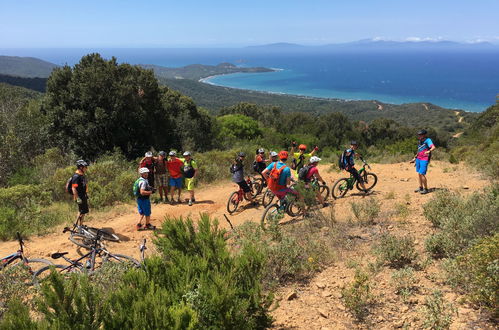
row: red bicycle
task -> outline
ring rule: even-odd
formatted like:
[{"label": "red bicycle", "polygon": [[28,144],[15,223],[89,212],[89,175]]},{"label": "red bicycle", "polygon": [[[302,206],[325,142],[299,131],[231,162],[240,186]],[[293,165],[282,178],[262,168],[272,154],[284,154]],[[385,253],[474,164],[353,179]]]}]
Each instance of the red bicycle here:
[{"label": "red bicycle", "polygon": [[250,192],[245,193],[241,188],[237,191],[233,192],[230,196],[227,203],[227,210],[229,214],[234,213],[237,209],[239,205],[244,199],[249,200],[248,193],[254,198],[259,195],[262,191],[263,187],[263,183],[261,178],[256,178],[248,175],[246,182],[250,188]]}]

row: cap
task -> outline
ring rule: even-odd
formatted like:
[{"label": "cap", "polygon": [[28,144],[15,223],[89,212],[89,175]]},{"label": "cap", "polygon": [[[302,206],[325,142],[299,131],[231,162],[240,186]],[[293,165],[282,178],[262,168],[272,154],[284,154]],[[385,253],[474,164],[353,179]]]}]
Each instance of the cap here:
[{"label": "cap", "polygon": [[271,151],[270,154],[271,157],[277,157],[278,155],[278,153],[274,151]]},{"label": "cap", "polygon": [[282,160],[284,159],[288,159],[288,152],[283,150],[284,151],[280,151],[278,155],[280,157],[278,158]]},{"label": "cap", "polygon": [[84,160],[80,160],[76,161],[76,166],[79,167],[87,167],[88,165],[88,163]]},{"label": "cap", "polygon": [[353,140],[349,143],[352,145],[357,145],[359,144],[355,141]]},{"label": "cap", "polygon": [[144,167],[143,167],[139,169],[139,173],[141,174],[145,173],[149,173],[150,172],[148,168]]},{"label": "cap", "polygon": [[426,135],[427,133],[428,132],[424,129],[420,130],[417,132],[417,135]]},{"label": "cap", "polygon": [[239,152],[238,155],[238,157],[245,157],[245,153],[243,152]]},{"label": "cap", "polygon": [[145,157],[153,157],[153,153],[149,151],[145,153]]},{"label": "cap", "polygon": [[191,156],[191,153],[189,151],[185,151],[183,154],[183,156]]}]

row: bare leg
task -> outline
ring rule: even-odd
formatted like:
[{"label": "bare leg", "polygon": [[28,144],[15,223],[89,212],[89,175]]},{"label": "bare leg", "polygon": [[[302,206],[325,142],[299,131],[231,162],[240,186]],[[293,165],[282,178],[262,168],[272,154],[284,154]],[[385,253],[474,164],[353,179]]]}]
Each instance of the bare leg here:
[{"label": "bare leg", "polygon": [[181,193],[182,189],[180,188],[178,188],[178,201],[181,202]]},{"label": "bare leg", "polygon": [[144,219],[144,215],[140,215],[139,221],[138,224],[141,224],[142,222],[143,217]]},{"label": "bare leg", "polygon": [[420,186],[424,187],[424,189],[428,189],[427,183],[427,179],[425,175],[420,174],[419,176]]},{"label": "bare leg", "polygon": [[150,216],[145,216],[145,225],[148,225],[150,222]]},{"label": "bare leg", "polygon": [[164,186],[159,186],[158,189],[161,201],[162,199],[163,201],[163,190]]},{"label": "bare leg", "polygon": [[195,196],[194,195],[194,190],[191,190],[189,191],[190,195],[190,199],[191,201],[194,200]]},{"label": "bare leg", "polygon": [[173,186],[171,186],[170,190],[171,200],[173,203],[174,199],[174,195],[175,187]]},{"label": "bare leg", "polygon": [[316,198],[317,198],[320,204],[324,204],[324,200],[322,195],[321,195],[319,191],[316,193]]}]

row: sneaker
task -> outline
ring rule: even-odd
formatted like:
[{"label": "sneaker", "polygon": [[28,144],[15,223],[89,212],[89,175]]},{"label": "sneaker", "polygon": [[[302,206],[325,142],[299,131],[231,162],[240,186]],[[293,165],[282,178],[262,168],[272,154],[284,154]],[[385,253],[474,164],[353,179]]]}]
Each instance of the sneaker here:
[{"label": "sneaker", "polygon": [[429,190],[427,189],[422,189],[420,192],[420,194],[425,194],[429,193]]},{"label": "sneaker", "polygon": [[330,206],[330,203],[326,202],[325,202],[322,204],[323,208]]},{"label": "sneaker", "polygon": [[192,200],[189,200],[188,203],[189,206],[192,206],[193,204]]},{"label": "sneaker", "polygon": [[149,223],[145,225],[145,229],[151,230],[155,230],[156,228],[157,227]]},{"label": "sneaker", "polygon": [[180,204],[182,204],[182,202],[180,198],[179,198],[177,202]]},{"label": "sneaker", "polygon": [[170,199],[170,203],[169,201],[170,205],[175,205],[175,201],[172,199],[171,201]]},{"label": "sneaker", "polygon": [[193,203],[196,202],[195,198],[192,198],[192,201]]},{"label": "sneaker", "polygon": [[421,193],[424,189],[421,187],[417,188],[419,189],[414,190],[415,193],[419,193],[417,192]]},{"label": "sneaker", "polygon": [[141,223],[137,223],[139,224],[136,224],[136,230],[139,231],[143,229],[143,225]]}]

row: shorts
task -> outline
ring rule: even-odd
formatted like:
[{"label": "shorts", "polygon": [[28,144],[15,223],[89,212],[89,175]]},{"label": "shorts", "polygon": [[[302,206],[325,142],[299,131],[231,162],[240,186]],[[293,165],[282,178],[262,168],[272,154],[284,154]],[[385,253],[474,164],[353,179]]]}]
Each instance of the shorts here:
[{"label": "shorts", "polygon": [[184,178],[185,187],[187,191],[191,191],[194,190],[195,186],[195,178]]},{"label": "shorts", "polygon": [[352,168],[347,169],[347,173],[348,172],[353,175],[353,176],[359,183],[363,183],[363,180],[359,173],[355,168],[351,167]]},{"label": "shorts", "polygon": [[151,205],[149,197],[148,199],[137,198],[138,211],[140,215],[149,216],[151,215]]},{"label": "shorts", "polygon": [[182,188],[183,182],[182,177],[176,178],[174,178],[170,177],[169,182],[169,186],[172,187],[176,187],[180,189]]},{"label": "shorts", "polygon": [[155,186],[158,187],[162,187],[160,186],[166,187],[168,184],[168,175],[166,174],[155,174]]},{"label": "shorts", "polygon": [[430,161],[424,160],[416,159],[415,164],[417,173],[422,175],[426,175],[429,162]]},{"label": "shorts", "polygon": [[79,213],[82,214],[87,214],[89,213],[88,200],[86,197],[85,198],[81,198],[82,202],[81,204],[78,204]]},{"label": "shorts", "polygon": [[245,193],[251,192],[251,190],[246,181],[240,181],[242,182],[237,182],[238,185],[243,191]]},{"label": "shorts", "polygon": [[284,188],[274,193],[274,194],[279,200],[283,199],[286,195],[288,193],[290,193],[294,195],[298,195],[298,193],[297,191],[290,188]]}]

